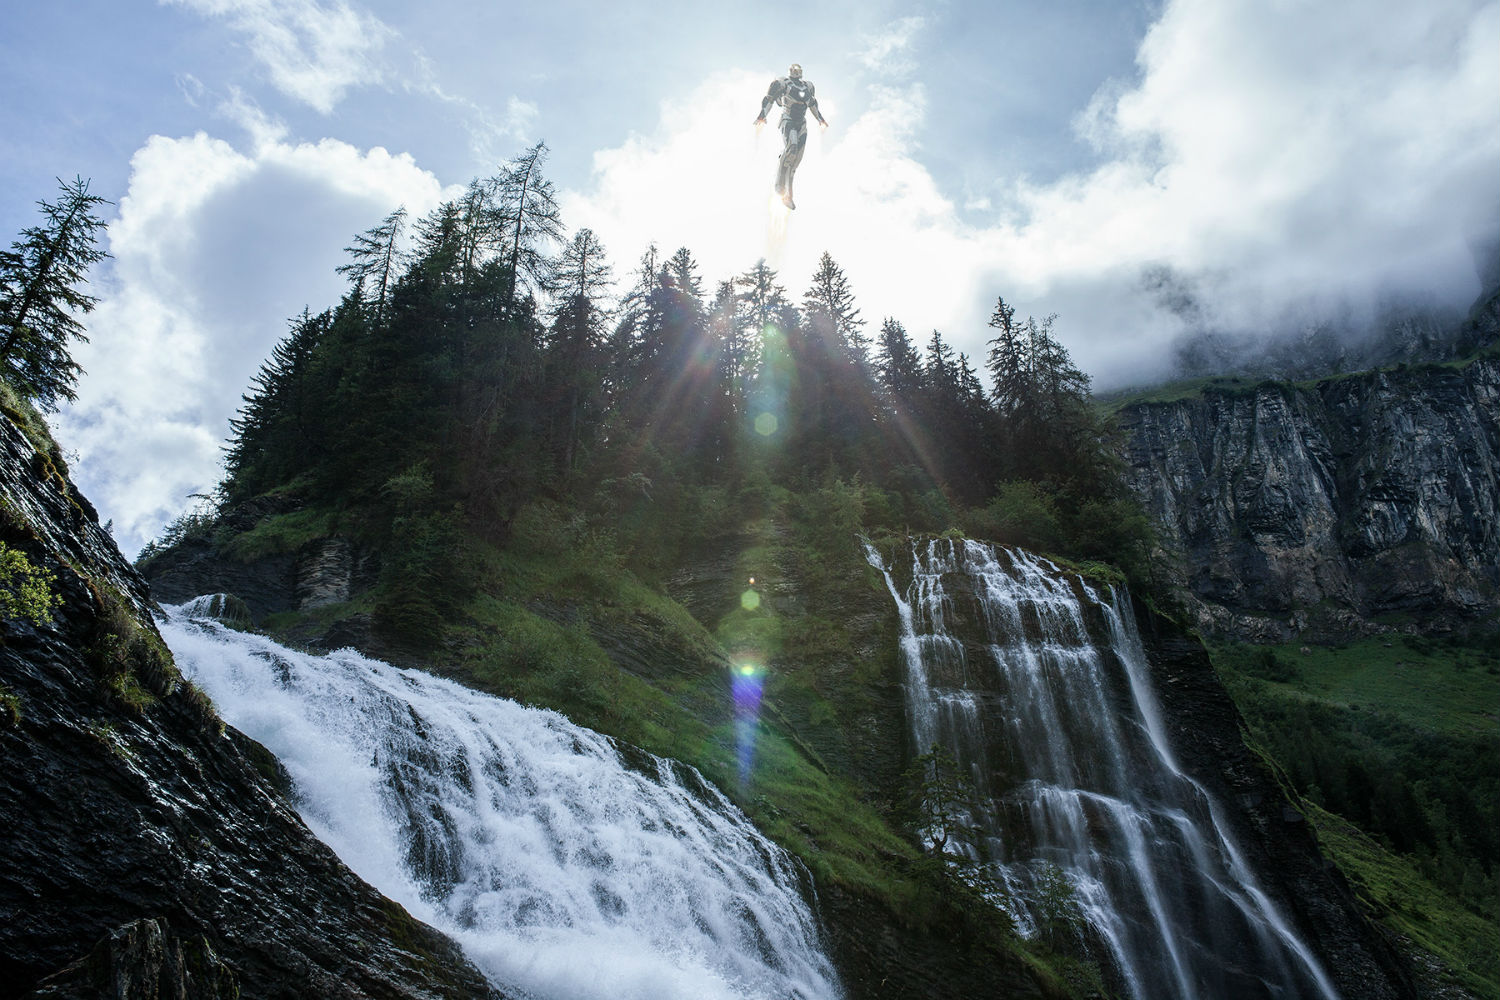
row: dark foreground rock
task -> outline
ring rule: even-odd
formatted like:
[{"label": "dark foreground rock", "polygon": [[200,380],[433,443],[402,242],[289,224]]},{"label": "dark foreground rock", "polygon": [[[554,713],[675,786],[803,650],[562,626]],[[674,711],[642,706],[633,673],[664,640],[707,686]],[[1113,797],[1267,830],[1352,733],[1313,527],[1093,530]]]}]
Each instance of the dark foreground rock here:
[{"label": "dark foreground rock", "polygon": [[7,418],[0,423],[0,542],[52,573],[63,601],[49,624],[7,618],[0,647],[0,686],[7,705],[0,722],[0,997],[189,997],[466,998],[498,995],[453,944],[355,876],[301,823],[279,789],[275,761],[259,746],[221,723],[201,695],[178,677],[144,609],[148,593],[53,461],[39,455]]}]

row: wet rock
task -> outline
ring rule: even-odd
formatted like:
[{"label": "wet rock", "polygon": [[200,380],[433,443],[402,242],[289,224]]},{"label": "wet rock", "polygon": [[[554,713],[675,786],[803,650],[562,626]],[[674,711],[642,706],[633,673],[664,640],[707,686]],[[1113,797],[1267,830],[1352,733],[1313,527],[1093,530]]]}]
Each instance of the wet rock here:
[{"label": "wet rock", "polygon": [[309,610],[346,601],[350,598],[354,564],[353,545],[346,539],[336,537],[315,542],[304,548],[297,561],[296,601],[299,610]]},{"label": "wet rock", "polygon": [[152,1000],[239,1000],[240,991],[234,971],[220,959],[210,942],[202,936],[184,941],[171,933],[163,920],[141,919],[111,931],[85,957],[43,980],[27,1000],[95,1000],[99,998],[148,998]]}]

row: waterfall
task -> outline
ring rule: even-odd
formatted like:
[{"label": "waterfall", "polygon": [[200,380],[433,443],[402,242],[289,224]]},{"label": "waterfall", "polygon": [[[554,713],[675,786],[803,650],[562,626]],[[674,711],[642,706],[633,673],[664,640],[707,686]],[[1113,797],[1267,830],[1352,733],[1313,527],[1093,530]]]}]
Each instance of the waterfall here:
[{"label": "waterfall", "polygon": [[1058,903],[1059,871],[1087,925],[1085,934],[1118,971],[1122,988],[1137,1000],[1337,997],[1319,963],[1259,886],[1222,822],[1213,796],[1181,770],[1169,746],[1126,595],[1091,584],[1023,551],[941,539],[914,544],[910,587],[900,589],[876,548],[866,544],[867,560],[883,575],[899,613],[910,729],[919,753],[938,743],[949,751],[974,782],[973,825],[982,830],[982,852],[992,864],[998,898],[1024,934],[1034,934]]},{"label": "waterfall", "polygon": [[398,669],[347,650],[314,657],[200,617],[209,610],[203,598],[167,611],[161,630],[183,672],[211,695],[225,719],[275,752],[293,779],[299,814],[352,869],[419,918],[452,936],[490,980],[511,994],[535,998],[681,998],[832,998],[842,994],[806,898],[812,887],[803,867],[764,836],[695,769],[614,742],[559,715],[479,693],[418,671]]}]

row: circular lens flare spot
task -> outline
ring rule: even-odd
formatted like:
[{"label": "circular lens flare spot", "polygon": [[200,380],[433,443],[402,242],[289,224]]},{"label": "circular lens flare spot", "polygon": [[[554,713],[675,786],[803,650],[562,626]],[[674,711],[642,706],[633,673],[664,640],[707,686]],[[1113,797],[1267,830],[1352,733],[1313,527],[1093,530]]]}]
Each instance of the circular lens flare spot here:
[{"label": "circular lens flare spot", "polygon": [[748,611],[754,611],[758,609],[761,603],[761,597],[757,591],[752,589],[744,592],[741,596],[741,604],[744,609]]},{"label": "circular lens flare spot", "polygon": [[763,412],[756,417],[754,423],[755,431],[762,436],[769,437],[775,434],[778,429],[779,423],[777,418],[773,413]]}]

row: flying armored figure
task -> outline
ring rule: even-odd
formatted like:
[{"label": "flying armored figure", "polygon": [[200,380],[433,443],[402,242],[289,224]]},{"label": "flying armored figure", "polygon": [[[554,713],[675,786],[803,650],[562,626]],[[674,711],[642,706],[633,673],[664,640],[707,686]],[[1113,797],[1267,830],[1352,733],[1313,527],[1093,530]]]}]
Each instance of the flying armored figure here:
[{"label": "flying armored figure", "polygon": [[807,136],[806,114],[809,110],[820,124],[826,127],[828,123],[819,111],[814,86],[803,78],[800,63],[790,65],[788,75],[772,82],[763,100],[756,124],[764,123],[769,110],[773,104],[778,104],[783,108],[779,125],[784,139],[784,148],[779,161],[776,189],[787,208],[795,208],[792,191],[792,179],[805,151]]}]

